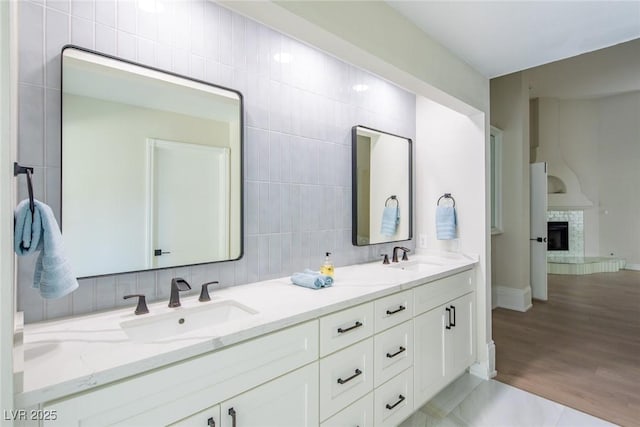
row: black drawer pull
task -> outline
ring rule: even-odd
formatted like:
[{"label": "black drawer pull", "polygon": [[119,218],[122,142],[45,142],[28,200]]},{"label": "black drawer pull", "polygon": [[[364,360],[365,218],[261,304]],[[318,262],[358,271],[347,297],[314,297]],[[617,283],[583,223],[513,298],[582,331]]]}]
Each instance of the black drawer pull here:
[{"label": "black drawer pull", "polygon": [[392,315],[402,311],[406,309],[406,307],[402,305],[400,305],[398,309],[391,311],[392,310],[387,310],[386,313],[388,315]]},{"label": "black drawer pull", "polygon": [[355,369],[355,373],[351,376],[343,380],[342,378],[338,378],[337,382],[342,385],[348,382],[362,374],[362,371],[358,369]]},{"label": "black drawer pull", "polygon": [[405,398],[403,395],[399,395],[399,399],[396,403],[392,404],[394,405],[386,404],[386,408],[390,410],[394,409],[395,407],[405,400]]},{"label": "black drawer pull", "polygon": [[453,321],[451,322],[450,323],[452,327],[455,327],[456,325],[456,307],[452,305],[450,306],[453,314]]},{"label": "black drawer pull", "polygon": [[406,348],[402,346],[400,346],[398,351],[392,354],[388,353],[387,352],[386,357],[391,358],[393,358],[398,355],[406,351]]},{"label": "black drawer pull", "polygon": [[354,325],[345,329],[341,328],[338,328],[337,331],[339,333],[345,333],[357,328],[363,326],[363,323],[359,322],[361,321],[356,321]]},{"label": "black drawer pull", "polygon": [[210,417],[207,421],[207,426],[210,427],[215,427],[215,422],[213,418],[214,417]]},{"label": "black drawer pull", "polygon": [[448,314],[447,319],[447,325],[445,326],[447,330],[451,329],[451,310],[449,307],[445,308],[445,309]]},{"label": "black drawer pull", "polygon": [[232,427],[236,427],[236,422],[237,420],[236,415],[237,415],[235,410],[232,406],[228,411],[228,416],[229,414],[232,418]]}]

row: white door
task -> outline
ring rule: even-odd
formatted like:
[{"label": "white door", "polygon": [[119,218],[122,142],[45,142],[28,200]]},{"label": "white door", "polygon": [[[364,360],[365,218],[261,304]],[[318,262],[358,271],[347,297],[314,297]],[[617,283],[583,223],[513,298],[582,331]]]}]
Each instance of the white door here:
[{"label": "white door", "polygon": [[547,300],[547,166],[545,162],[530,164],[530,277],[532,293],[533,298],[541,300]]},{"label": "white door", "polygon": [[214,147],[153,139],[148,139],[148,206],[150,222],[148,228],[147,265],[151,268],[202,263],[228,258],[229,248],[229,155],[228,148]]}]

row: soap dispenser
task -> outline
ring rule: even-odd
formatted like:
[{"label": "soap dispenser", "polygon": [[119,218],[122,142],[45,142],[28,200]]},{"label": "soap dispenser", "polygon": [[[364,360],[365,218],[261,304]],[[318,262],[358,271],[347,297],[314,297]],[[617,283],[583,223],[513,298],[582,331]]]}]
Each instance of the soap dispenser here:
[{"label": "soap dispenser", "polygon": [[326,255],[324,263],[321,267],[320,270],[320,274],[328,276],[333,277],[334,273],[334,267],[332,262],[330,258],[331,253],[326,251]]}]

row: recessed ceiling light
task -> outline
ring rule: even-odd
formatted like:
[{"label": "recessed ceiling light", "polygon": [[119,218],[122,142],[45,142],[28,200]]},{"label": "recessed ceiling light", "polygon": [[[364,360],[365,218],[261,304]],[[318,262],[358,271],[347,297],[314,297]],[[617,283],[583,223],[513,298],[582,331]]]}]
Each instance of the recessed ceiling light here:
[{"label": "recessed ceiling light", "polygon": [[357,92],[362,92],[368,90],[368,86],[365,84],[357,84],[353,86],[352,89]]},{"label": "recessed ceiling light", "polygon": [[282,52],[274,55],[274,60],[277,62],[283,63],[284,64],[289,63],[293,60],[293,56],[290,53]]}]

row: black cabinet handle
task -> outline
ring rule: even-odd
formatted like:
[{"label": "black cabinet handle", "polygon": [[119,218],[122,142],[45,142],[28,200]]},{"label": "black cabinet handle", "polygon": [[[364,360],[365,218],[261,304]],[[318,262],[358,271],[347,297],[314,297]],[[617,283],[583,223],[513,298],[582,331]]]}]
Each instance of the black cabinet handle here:
[{"label": "black cabinet handle", "polygon": [[398,351],[392,354],[388,353],[386,355],[387,358],[393,358],[402,353],[407,350],[406,349],[406,348],[402,346],[400,346]]},{"label": "black cabinet handle", "polygon": [[337,382],[342,385],[348,382],[362,374],[362,371],[359,369],[355,369],[355,373],[351,376],[343,380],[342,378],[338,378]]},{"label": "black cabinet handle", "polygon": [[400,305],[398,309],[392,311],[388,310],[386,312],[387,315],[392,315],[402,311],[406,309],[406,307],[402,305]]},{"label": "black cabinet handle", "polygon": [[456,325],[456,307],[452,305],[450,306],[453,314],[453,320],[454,321],[450,322],[452,327],[455,327]]},{"label": "black cabinet handle", "polygon": [[447,325],[445,326],[447,330],[451,329],[451,310],[449,307],[445,308],[445,309],[448,314],[447,319]]},{"label": "black cabinet handle", "polygon": [[207,426],[210,427],[215,427],[215,422],[213,418],[211,416],[207,421]]},{"label": "black cabinet handle", "polygon": [[356,321],[354,325],[345,329],[341,328],[338,328],[337,331],[339,333],[345,333],[357,328],[363,326],[363,323],[359,322],[361,321]]},{"label": "black cabinet handle", "polygon": [[388,404],[386,404],[386,408],[389,410],[391,410],[395,408],[398,405],[405,400],[405,397],[403,395],[399,395],[398,401],[392,405]]},{"label": "black cabinet handle", "polygon": [[229,414],[232,418],[232,427],[236,427],[236,412],[232,406],[228,411],[228,416]]}]

